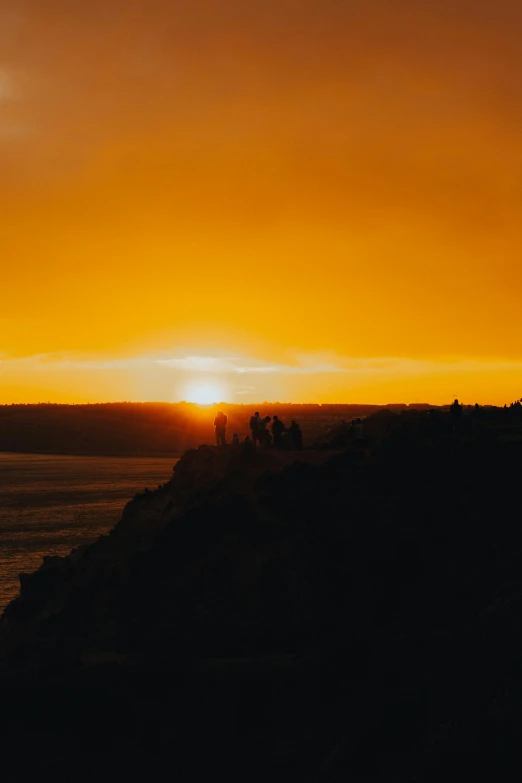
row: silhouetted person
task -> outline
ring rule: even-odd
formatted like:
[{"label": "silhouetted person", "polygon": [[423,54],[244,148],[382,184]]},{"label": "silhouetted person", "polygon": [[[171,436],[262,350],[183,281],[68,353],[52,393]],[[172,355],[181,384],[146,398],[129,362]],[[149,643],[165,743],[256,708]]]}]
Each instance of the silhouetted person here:
[{"label": "silhouetted person", "polygon": [[256,448],[252,439],[247,435],[244,439],[242,446],[242,453],[243,457],[247,458],[255,454],[256,454]]},{"label": "silhouetted person", "polygon": [[450,413],[453,432],[454,434],[458,434],[460,432],[462,416],[462,405],[460,405],[458,399],[455,399],[453,403],[450,407]]},{"label": "silhouetted person", "polygon": [[226,429],[228,418],[223,412],[219,411],[216,416],[214,422],[216,438],[216,442],[217,446],[226,444]]},{"label": "silhouetted person", "polygon": [[277,415],[274,415],[272,424],[271,428],[273,437],[273,443],[274,447],[280,449],[282,446],[281,441],[282,435],[285,430],[285,426],[281,420],[279,419]]},{"label": "silhouetted person", "polygon": [[290,429],[285,429],[281,436],[281,448],[284,450],[291,450],[294,448],[293,435]]},{"label": "silhouetted person", "polygon": [[292,421],[289,430],[292,436],[292,440],[294,449],[301,452],[302,446],[302,432],[299,425],[296,421]]},{"label": "silhouetted person", "polygon": [[233,434],[231,442],[231,445],[235,447],[240,445],[239,436],[237,432]]},{"label": "silhouetted person", "polygon": [[361,446],[364,440],[364,426],[361,418],[356,418],[353,423],[353,432],[355,443],[356,445]]},{"label": "silhouetted person", "polygon": [[259,420],[259,440],[261,448],[266,449],[271,445],[271,438],[270,434],[267,429],[268,425],[271,420],[271,416],[266,416]]},{"label": "silhouetted person", "polygon": [[260,439],[261,427],[261,421],[259,412],[255,412],[254,416],[250,417],[250,428],[252,435],[252,440],[254,447]]}]

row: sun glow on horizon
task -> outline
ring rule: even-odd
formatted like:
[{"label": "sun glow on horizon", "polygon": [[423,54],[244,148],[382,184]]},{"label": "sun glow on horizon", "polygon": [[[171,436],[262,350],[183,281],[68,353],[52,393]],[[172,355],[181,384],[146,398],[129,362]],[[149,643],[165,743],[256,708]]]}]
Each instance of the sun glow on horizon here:
[{"label": "sun glow on horizon", "polygon": [[213,383],[194,383],[187,390],[186,399],[187,401],[201,405],[210,405],[224,401],[224,393],[223,389],[220,385]]}]

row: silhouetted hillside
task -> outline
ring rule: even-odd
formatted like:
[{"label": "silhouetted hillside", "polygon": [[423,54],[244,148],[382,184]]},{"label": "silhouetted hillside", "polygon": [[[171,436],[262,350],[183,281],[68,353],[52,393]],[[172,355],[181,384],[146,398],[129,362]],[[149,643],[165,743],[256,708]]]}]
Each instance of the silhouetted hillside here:
[{"label": "silhouetted hillside", "polygon": [[[519,744],[522,739],[522,497],[520,490],[522,439],[520,412],[482,411],[466,431],[454,434],[448,414],[380,412],[366,420],[365,437],[338,447],[293,454],[272,452],[244,455],[241,449],[205,447],[187,452],[163,488],[135,497],[110,535],[66,558],[49,559],[36,574],[21,577],[22,596],[8,606],[0,624],[0,651],[3,713],[4,763],[16,757],[19,775],[43,763],[50,774],[75,763],[75,780],[105,779],[132,774],[160,775],[166,763],[172,777],[207,780],[209,775],[253,781],[362,781],[471,779],[480,773],[497,780],[520,774]],[[29,744],[32,758],[16,755]]]}]

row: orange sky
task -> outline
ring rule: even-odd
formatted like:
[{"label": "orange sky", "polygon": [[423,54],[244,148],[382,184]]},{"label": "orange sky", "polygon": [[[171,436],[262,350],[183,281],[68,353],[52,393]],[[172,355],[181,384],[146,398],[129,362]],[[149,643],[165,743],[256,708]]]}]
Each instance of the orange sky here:
[{"label": "orange sky", "polygon": [[91,0],[77,3],[66,0],[5,0],[0,7],[0,402],[183,399],[200,383],[213,385],[227,400],[239,401],[447,402],[456,394],[466,402],[507,403],[522,395],[522,342],[520,338],[522,151],[522,6],[514,0],[196,0]]}]

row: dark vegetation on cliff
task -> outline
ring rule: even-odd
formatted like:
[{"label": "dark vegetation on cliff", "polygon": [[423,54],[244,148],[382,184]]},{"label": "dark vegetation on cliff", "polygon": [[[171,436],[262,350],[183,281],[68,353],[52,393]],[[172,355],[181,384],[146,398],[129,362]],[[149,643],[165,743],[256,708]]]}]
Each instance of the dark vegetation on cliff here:
[{"label": "dark vegetation on cliff", "polygon": [[507,409],[467,418],[458,437],[443,414],[380,412],[366,420],[365,441],[354,446],[342,426],[330,435],[336,449],[320,448],[297,455],[266,452],[244,459],[240,450],[205,447],[187,452],[163,488],[135,497],[110,535],[66,558],[49,559],[38,572],[21,578],[21,597],[8,606],[0,624],[3,762],[17,764],[17,776],[44,770],[63,780],[106,780],[137,774],[157,777],[166,765],[170,779],[195,780],[236,777],[246,781],[341,781],[438,780],[485,775],[507,780],[512,767],[521,772],[519,746],[522,739],[522,436],[520,411]]}]

